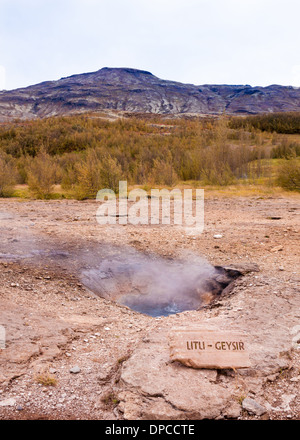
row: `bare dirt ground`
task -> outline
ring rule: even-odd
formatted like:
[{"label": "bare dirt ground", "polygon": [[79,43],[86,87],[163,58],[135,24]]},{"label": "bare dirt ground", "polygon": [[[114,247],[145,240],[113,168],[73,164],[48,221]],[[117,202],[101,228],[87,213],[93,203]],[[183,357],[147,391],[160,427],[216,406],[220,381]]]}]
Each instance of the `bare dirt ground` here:
[{"label": "bare dirt ground", "polygon": [[[35,201],[11,199],[0,199],[0,323],[6,331],[6,348],[0,351],[0,419],[235,419],[300,419],[300,308],[299,283],[299,196],[292,195],[285,197],[212,198],[205,201],[205,226],[203,234],[193,237],[172,226],[100,226],[95,219],[97,204],[93,201]],[[122,253],[126,244],[143,253],[149,253],[168,259],[179,258],[184,250],[200,255],[213,265],[238,265],[249,269],[237,280],[231,292],[198,311],[187,311],[167,317],[155,318],[135,312],[108,299],[100,298],[84,286],[81,273],[108,252],[105,245],[113,245]],[[251,368],[239,371],[197,370],[169,362],[166,334],[174,326],[186,326],[197,324],[222,330],[237,330],[247,333],[250,350]],[[252,399],[253,407],[245,406],[245,398]],[[217,233],[223,237],[214,238]]]}]

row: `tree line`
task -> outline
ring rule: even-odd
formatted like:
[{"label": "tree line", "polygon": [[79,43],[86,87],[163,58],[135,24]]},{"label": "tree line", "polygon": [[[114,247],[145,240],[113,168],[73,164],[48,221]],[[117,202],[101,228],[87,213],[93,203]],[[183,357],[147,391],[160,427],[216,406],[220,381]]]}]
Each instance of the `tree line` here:
[{"label": "tree line", "polygon": [[96,114],[89,114],[41,119],[30,121],[16,121],[12,123],[0,125],[0,195],[10,195],[15,183],[28,184],[31,191],[36,197],[50,197],[53,190],[53,185],[59,185],[69,194],[79,199],[94,197],[98,190],[105,187],[117,190],[117,182],[123,178],[131,184],[144,185],[163,185],[172,186],[181,181],[197,181],[204,185],[228,185],[240,180],[244,181],[266,175],[268,169],[263,165],[263,161],[273,158],[282,158],[298,166],[297,156],[300,150],[300,144],[296,141],[291,142],[287,137],[266,136],[265,131],[243,123],[248,118],[240,118],[240,126],[235,119],[226,118],[164,119],[157,116],[151,118],[133,117],[110,121]]}]

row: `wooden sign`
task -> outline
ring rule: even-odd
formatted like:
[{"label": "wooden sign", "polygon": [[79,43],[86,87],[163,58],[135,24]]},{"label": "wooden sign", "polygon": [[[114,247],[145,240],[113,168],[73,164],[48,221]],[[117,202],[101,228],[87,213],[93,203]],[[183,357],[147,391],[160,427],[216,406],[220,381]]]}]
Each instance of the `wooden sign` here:
[{"label": "wooden sign", "polygon": [[169,337],[170,353],[171,360],[178,361],[187,366],[195,368],[204,368],[221,369],[234,368],[232,369],[250,367],[249,353],[247,349],[247,344],[245,335],[238,333],[219,330],[207,330],[199,328],[177,328],[171,330]]}]

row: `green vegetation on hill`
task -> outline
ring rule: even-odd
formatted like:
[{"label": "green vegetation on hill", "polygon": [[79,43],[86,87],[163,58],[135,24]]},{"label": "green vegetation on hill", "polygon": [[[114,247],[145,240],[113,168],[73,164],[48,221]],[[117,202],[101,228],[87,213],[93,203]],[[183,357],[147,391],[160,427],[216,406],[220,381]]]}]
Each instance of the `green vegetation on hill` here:
[{"label": "green vegetation on hill", "polygon": [[282,135],[282,125],[277,123],[275,131],[255,126],[254,117],[189,119],[172,119],[168,120],[157,117],[141,117],[121,118],[111,122],[96,114],[81,116],[57,117],[0,125],[0,196],[10,195],[14,184],[27,184],[32,195],[41,198],[52,198],[55,185],[60,185],[65,196],[81,199],[95,196],[100,188],[110,188],[117,190],[119,180],[124,179],[132,185],[152,186],[156,185],[173,186],[181,182],[197,182],[201,185],[213,185],[222,186],[231,185],[239,182],[248,183],[266,182],[271,185],[278,184],[289,190],[299,190],[299,164],[300,144],[296,129],[300,114],[281,115],[282,121],[289,121],[290,132],[294,135]]},{"label": "green vegetation on hill", "polygon": [[280,133],[283,134],[300,134],[300,112],[287,112],[283,113],[269,113],[250,116],[244,117],[235,117],[231,119],[230,123],[230,127],[235,129],[242,128],[252,128],[263,131]]}]

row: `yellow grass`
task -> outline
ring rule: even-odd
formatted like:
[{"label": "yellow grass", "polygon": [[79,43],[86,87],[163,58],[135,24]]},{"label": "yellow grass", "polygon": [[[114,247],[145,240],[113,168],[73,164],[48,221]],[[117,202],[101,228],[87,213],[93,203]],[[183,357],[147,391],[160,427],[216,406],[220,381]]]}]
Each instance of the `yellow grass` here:
[{"label": "yellow grass", "polygon": [[[292,191],[287,191],[279,187],[274,185],[274,179],[261,177],[250,181],[238,181],[236,184],[225,186],[202,185],[201,181],[192,181],[180,182],[172,188],[178,188],[182,191],[185,189],[204,189],[206,199],[216,198],[237,197],[253,197],[257,196],[266,197],[274,196],[283,197],[290,197],[299,198],[300,194]],[[29,190],[28,185],[25,184],[21,185],[16,185],[12,196],[16,198],[25,199],[34,199]],[[60,185],[55,185],[51,199],[72,199],[71,193],[66,190],[63,190]],[[153,185],[152,187],[149,185],[128,185],[128,192],[136,188],[140,188],[146,191],[149,196],[152,188],[159,189],[165,188],[171,191],[172,187],[168,187],[165,185]],[[281,160],[273,159],[271,165],[268,162],[268,165],[275,169],[280,164]]]}]

